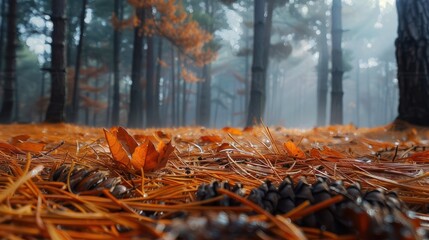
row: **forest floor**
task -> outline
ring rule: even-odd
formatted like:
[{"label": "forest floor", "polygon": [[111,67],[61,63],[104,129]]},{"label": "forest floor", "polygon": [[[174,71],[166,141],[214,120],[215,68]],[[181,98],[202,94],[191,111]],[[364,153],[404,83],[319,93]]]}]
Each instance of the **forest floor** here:
[{"label": "forest floor", "polygon": [[306,130],[259,127],[241,130],[233,128],[211,129],[196,127],[171,129],[112,129],[108,130],[64,124],[55,125],[41,124],[17,125],[1,125],[0,132],[0,237],[12,239],[50,238],[55,239],[125,239],[135,237],[153,239],[348,239],[412,239],[423,238],[429,222],[426,205],[429,194],[429,130],[404,124],[383,126],[378,128],[358,129],[351,125],[317,128]]}]

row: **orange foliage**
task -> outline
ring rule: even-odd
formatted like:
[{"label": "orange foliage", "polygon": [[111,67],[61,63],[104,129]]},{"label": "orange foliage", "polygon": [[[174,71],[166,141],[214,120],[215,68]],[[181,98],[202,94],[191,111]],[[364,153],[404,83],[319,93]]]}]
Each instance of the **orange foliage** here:
[{"label": "orange foliage", "polygon": [[292,157],[300,159],[302,159],[306,158],[306,156],[304,152],[297,146],[291,141],[288,141],[284,143],[284,146],[289,156]]},{"label": "orange foliage", "polygon": [[152,142],[149,137],[143,136],[139,139],[143,140],[139,145],[136,140],[122,127],[116,127],[118,128],[113,128],[109,131],[104,128],[105,137],[114,160],[119,162],[128,167],[132,167],[137,170],[142,169],[145,171],[150,171],[165,167],[169,156],[175,149],[169,141],[166,145],[163,141],[159,141],[156,147]]},{"label": "orange foliage", "polygon": [[[212,35],[201,28],[197,22],[192,20],[183,8],[183,5],[179,2],[175,0],[130,0],[127,2],[136,8],[154,8],[156,11],[156,16],[151,18],[146,18],[144,23],[142,25],[143,32],[147,35],[158,35],[163,36],[179,48],[182,52],[193,60],[197,65],[203,65],[213,60],[217,55],[208,49],[204,49],[205,45],[212,40]],[[112,20],[114,27],[120,27],[118,21],[115,22],[112,16]],[[140,26],[140,22],[132,21],[135,26]]]}]

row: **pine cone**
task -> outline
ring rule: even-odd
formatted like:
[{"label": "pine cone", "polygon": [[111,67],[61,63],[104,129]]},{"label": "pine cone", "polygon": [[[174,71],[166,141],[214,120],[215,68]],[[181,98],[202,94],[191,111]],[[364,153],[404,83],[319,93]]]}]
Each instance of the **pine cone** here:
[{"label": "pine cone", "polygon": [[[240,183],[236,183],[231,188],[231,185],[227,182],[226,181],[222,182],[214,181],[213,183],[207,184],[204,183],[199,186],[196,193],[196,199],[199,201],[210,199],[219,196],[217,189],[222,188],[235,193],[238,195],[242,196],[244,195],[244,191],[242,186]],[[219,201],[214,204],[209,204],[207,205],[222,206],[237,206],[241,204],[235,200],[226,196],[221,200]]]},{"label": "pine cone", "polygon": [[80,193],[90,191],[100,194],[103,189],[108,189],[115,197],[119,198],[123,198],[129,192],[128,188],[121,184],[121,179],[118,177],[111,177],[107,171],[103,171],[98,169],[90,169],[82,166],[78,166],[74,167],[70,174],[71,165],[63,165],[52,172],[50,180],[54,181],[67,183],[68,177],[70,172],[69,182],[71,191],[74,193]]},{"label": "pine cone", "polygon": [[166,230],[166,231],[171,239],[197,239],[201,240],[222,239],[260,239],[257,234],[258,231],[266,231],[266,225],[260,222],[251,222],[248,220],[246,215],[242,214],[238,215],[230,213],[221,212],[219,213],[207,213],[200,216],[190,215],[192,216],[187,216],[183,219],[174,219],[170,228]]}]

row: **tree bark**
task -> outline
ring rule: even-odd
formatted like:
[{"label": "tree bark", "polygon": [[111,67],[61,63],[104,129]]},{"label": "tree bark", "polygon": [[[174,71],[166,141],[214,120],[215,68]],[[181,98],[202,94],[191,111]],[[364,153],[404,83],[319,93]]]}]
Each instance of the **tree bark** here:
[{"label": "tree bark", "polygon": [[[197,118],[197,124],[203,126],[208,127],[210,126],[211,112],[211,64],[209,63],[204,65],[202,70],[203,72],[203,80],[200,84],[197,101],[198,101]],[[205,13],[212,19],[214,18],[213,1],[205,0]],[[206,27],[208,32],[213,33],[213,24],[209,23]]]},{"label": "tree bark", "polygon": [[254,15],[254,40],[253,49],[252,72],[252,80],[251,85],[249,106],[248,111],[247,126],[251,126],[261,122],[264,110],[265,101],[266,97],[266,82],[264,76],[264,42],[265,24],[264,20],[265,0],[255,0]]},{"label": "tree bark", "polygon": [[175,52],[174,47],[175,46],[171,45],[171,88],[172,94],[171,99],[172,97],[171,105],[172,103],[172,112],[171,114],[172,126],[176,126],[177,125],[176,118],[177,104],[176,99],[176,94],[178,94],[176,91],[176,82],[175,63]]},{"label": "tree bark", "polygon": [[326,125],[327,102],[328,86],[329,64],[329,58],[327,38],[327,29],[326,22],[322,20],[322,24],[320,26],[320,34],[317,43],[319,52],[319,56],[317,70],[318,74],[317,87],[317,125],[322,126]]},{"label": "tree bark", "polygon": [[56,123],[65,121],[64,114],[66,90],[66,76],[65,47],[66,25],[65,16],[66,0],[52,0],[52,16],[51,16],[53,23],[51,59],[52,59],[51,66],[51,93],[50,100],[46,116],[46,122]]},{"label": "tree bark", "polygon": [[[117,126],[120,120],[120,72],[119,68],[120,64],[120,60],[121,38],[121,29],[116,29],[115,27],[113,35],[113,75],[114,79],[113,90],[113,100],[111,117],[112,121],[112,125]],[[115,17],[116,15],[121,22],[122,19],[123,5],[122,0],[115,0],[114,5],[114,11]]]},{"label": "tree bark", "polygon": [[429,126],[429,31],[428,27],[429,17],[429,2],[425,0],[415,0],[411,1],[403,0],[397,0],[396,2],[398,17],[398,36],[395,42],[396,48],[396,56],[398,68],[399,98],[398,119],[406,121],[413,124]]},{"label": "tree bark", "polygon": [[17,32],[16,28],[17,14],[17,0],[8,0],[8,9],[7,38],[5,59],[4,78],[3,93],[3,97],[2,108],[0,114],[0,122],[4,123],[8,123],[12,121],[12,115],[14,104],[15,97],[16,91],[15,87],[16,81],[16,36]]},{"label": "tree bark", "polygon": [[[154,47],[155,49],[155,42],[153,36],[147,36],[146,39],[147,39],[146,66],[146,111],[147,127],[156,127],[159,122],[159,113],[156,105],[155,105],[157,101],[154,99],[159,98],[159,96],[156,90],[156,86],[155,69],[156,66],[155,61],[156,61]],[[152,17],[152,13],[148,13],[148,17]]]},{"label": "tree bark", "polygon": [[155,112],[157,113],[158,117],[158,126],[161,126],[160,107],[160,92],[161,70],[162,66],[161,64],[163,53],[163,41],[161,37],[158,37],[158,49],[157,53],[158,57],[156,62],[157,62],[156,70],[156,74],[155,78],[156,78],[155,92],[155,96],[158,96],[153,100],[155,100],[154,105],[155,103]]},{"label": "tree bark", "polygon": [[81,58],[84,38],[85,28],[86,7],[87,7],[88,0],[83,0],[81,12],[80,17],[80,30],[79,41],[77,47],[76,53],[75,70],[73,89],[72,115],[72,122],[77,123],[79,119],[79,111],[80,105],[79,107],[80,99],[80,80]]},{"label": "tree bark", "polygon": [[331,102],[331,113],[330,124],[343,124],[343,89],[342,85],[343,71],[342,46],[341,48],[342,40],[342,11],[341,0],[333,0],[332,7],[332,79]]},{"label": "tree bark", "polygon": [[145,14],[145,9],[137,9],[137,17],[141,20],[139,25],[134,28],[134,36],[132,68],[131,80],[132,82],[130,90],[130,102],[128,120],[128,127],[141,127],[143,122],[143,118],[142,109],[143,105],[142,102],[143,98],[142,93],[141,79],[142,71],[143,49],[143,35],[141,31],[142,23],[144,22]]},{"label": "tree bark", "polygon": [[[4,38],[6,23],[6,1],[8,0],[2,0],[1,7],[1,16],[0,33],[0,70],[4,69],[3,68],[3,60],[4,42]],[[1,72],[0,79],[2,83],[4,79],[3,80],[4,76]]]}]

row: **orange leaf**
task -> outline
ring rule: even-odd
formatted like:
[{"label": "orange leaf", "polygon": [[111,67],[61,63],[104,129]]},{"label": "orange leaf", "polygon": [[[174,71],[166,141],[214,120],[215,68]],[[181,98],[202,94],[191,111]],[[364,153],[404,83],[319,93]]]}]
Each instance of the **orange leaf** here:
[{"label": "orange leaf", "polygon": [[157,169],[158,165],[158,162],[159,154],[155,148],[155,147],[152,142],[148,139],[147,139],[141,144],[146,150],[144,166],[143,167],[144,171],[148,171]]},{"label": "orange leaf", "polygon": [[127,149],[129,153],[133,153],[138,144],[134,138],[122,127],[118,127],[117,132],[117,137],[119,141],[123,142],[122,146],[125,143]]},{"label": "orange leaf", "polygon": [[228,127],[224,127],[222,130],[229,133],[233,135],[237,135],[238,136],[243,134],[243,133],[240,129],[236,128]]},{"label": "orange leaf", "polygon": [[429,162],[429,150],[424,151],[415,153],[408,157],[406,158],[409,159],[416,162]]},{"label": "orange leaf", "polygon": [[11,138],[9,142],[13,145],[14,145],[21,142],[27,141],[30,137],[29,135],[17,135],[19,136],[15,136]]},{"label": "orange leaf", "polygon": [[322,151],[321,152],[322,155],[324,155],[329,158],[334,158],[339,159],[346,158],[348,157],[344,154],[337,151],[326,146],[324,146]]},{"label": "orange leaf", "polygon": [[164,142],[160,142],[157,147],[157,149],[159,153],[158,161],[158,165],[157,168],[161,168],[166,166],[168,159],[169,155],[176,149],[172,146],[171,141],[166,144]]},{"label": "orange leaf", "polygon": [[320,151],[317,149],[314,148],[310,150],[310,155],[314,158],[321,159],[322,157]]},{"label": "orange leaf", "polygon": [[130,162],[130,160],[129,153],[125,150],[120,142],[116,136],[104,128],[103,130],[105,134],[105,137],[114,160],[115,160],[126,165],[127,167]]},{"label": "orange leaf", "polygon": [[306,158],[306,156],[304,152],[291,141],[289,141],[284,143],[284,146],[289,156],[296,158],[302,159]]},{"label": "orange leaf", "polygon": [[39,152],[43,151],[46,144],[45,143],[27,142],[20,142],[15,144],[15,146],[21,150],[27,152],[39,153]]},{"label": "orange leaf", "polygon": [[25,153],[22,151],[18,148],[10,144],[4,142],[0,142],[0,150],[5,151],[3,152],[16,153]]},{"label": "orange leaf", "polygon": [[210,135],[212,136],[205,135],[207,136],[202,136],[200,137],[200,141],[206,143],[218,143],[222,142],[222,138],[221,137],[216,135]]},{"label": "orange leaf", "polygon": [[149,141],[145,141],[135,149],[134,153],[132,155],[131,163],[135,169],[139,169],[144,168],[146,162],[146,158],[150,142]]}]

